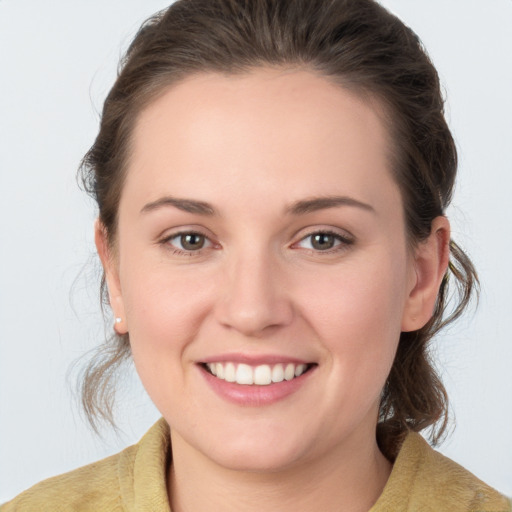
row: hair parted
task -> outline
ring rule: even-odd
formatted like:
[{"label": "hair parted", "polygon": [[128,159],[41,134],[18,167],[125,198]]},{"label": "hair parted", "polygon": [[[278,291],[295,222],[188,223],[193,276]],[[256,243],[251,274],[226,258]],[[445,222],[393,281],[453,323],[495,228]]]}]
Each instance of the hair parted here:
[{"label": "hair parted", "polygon": [[[392,140],[391,155],[394,176],[402,194],[409,243],[414,246],[430,235],[432,219],[444,213],[451,199],[457,167],[457,155],[454,142],[444,117],[444,102],[437,73],[419,39],[411,29],[373,0],[177,0],[169,8],[154,15],[142,25],[121,63],[117,79],[104,104],[99,134],[81,163],[80,172],[86,189],[99,204],[99,216],[111,244],[115,246],[118,208],[130,152],[130,140],[136,119],[141,110],[173,84],[195,74],[209,72],[240,74],[262,66],[308,69],[358,94],[369,95],[384,107],[386,122]],[[431,426],[431,440],[437,442],[446,428],[448,402],[446,392],[429,359],[428,342],[439,330],[462,314],[478,287],[477,274],[465,253],[452,240],[449,270],[443,279],[432,319],[421,330],[402,333],[394,363],[382,395],[379,422],[379,441],[384,452],[392,453],[408,430],[419,431]],[[98,418],[113,422],[112,411],[115,369],[130,356],[129,336],[124,334],[107,340],[86,368],[82,386],[82,401],[87,415],[94,428]],[[454,286],[455,306],[448,313],[449,286]],[[108,303],[104,278],[102,284],[103,300]]]}]

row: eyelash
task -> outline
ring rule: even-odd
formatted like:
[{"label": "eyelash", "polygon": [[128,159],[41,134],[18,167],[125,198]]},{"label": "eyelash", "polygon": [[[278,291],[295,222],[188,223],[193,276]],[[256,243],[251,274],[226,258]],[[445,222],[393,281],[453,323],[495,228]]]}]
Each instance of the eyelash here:
[{"label": "eyelash", "polygon": [[[211,241],[208,236],[198,231],[191,230],[187,230],[171,234],[160,241],[160,244],[169,247],[173,255],[184,256],[191,256],[189,257],[197,256],[203,253],[204,249],[208,248],[214,245]],[[191,250],[181,249],[171,244],[172,240],[181,238],[188,235],[193,235],[198,236],[204,238],[205,242],[211,245],[208,247],[202,247],[197,250]]]},{"label": "eyelash", "polygon": [[295,246],[301,243],[318,235],[325,235],[333,237],[337,243],[331,249],[322,250],[311,248],[305,248],[309,253],[317,255],[331,255],[335,253],[341,252],[345,250],[354,243],[354,239],[348,236],[345,236],[335,231],[330,230],[326,229],[321,229],[309,233],[300,239],[298,243],[292,244]]},{"label": "eyelash", "polygon": [[[211,248],[215,245],[206,234],[197,231],[189,230],[175,233],[162,239],[159,243],[164,246],[170,247],[173,255],[194,257],[201,255],[205,249]],[[310,253],[317,255],[327,255],[340,252],[345,250],[354,243],[354,239],[331,230],[317,230],[309,233],[304,236],[297,242],[291,245],[292,249],[301,243],[315,236],[320,235],[332,236],[337,243],[331,249],[322,250],[311,248],[303,248]],[[208,247],[202,247],[197,250],[191,250],[181,249],[171,244],[172,240],[178,239],[187,235],[194,235],[204,238],[205,243],[209,243]]]}]

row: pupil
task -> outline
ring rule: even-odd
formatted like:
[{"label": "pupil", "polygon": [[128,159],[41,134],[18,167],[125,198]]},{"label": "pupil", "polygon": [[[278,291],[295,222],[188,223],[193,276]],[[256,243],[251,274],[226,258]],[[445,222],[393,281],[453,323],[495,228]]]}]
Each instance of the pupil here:
[{"label": "pupil", "polygon": [[184,249],[189,250],[194,250],[201,249],[204,244],[204,236],[197,234],[187,234],[181,236],[181,244]]},{"label": "pupil", "polygon": [[334,236],[329,234],[317,234],[313,236],[312,244],[315,249],[324,250],[331,249],[334,245]]}]

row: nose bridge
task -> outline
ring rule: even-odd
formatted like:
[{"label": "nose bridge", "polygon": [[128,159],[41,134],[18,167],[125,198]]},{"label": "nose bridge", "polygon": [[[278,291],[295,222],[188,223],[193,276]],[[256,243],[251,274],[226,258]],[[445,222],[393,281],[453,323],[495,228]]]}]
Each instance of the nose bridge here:
[{"label": "nose bridge", "polygon": [[277,256],[269,249],[264,247],[256,248],[252,243],[232,252],[227,262],[222,286],[222,297],[219,304],[219,320],[224,325],[237,330],[246,335],[257,336],[268,328],[286,325],[290,321],[292,314],[292,308],[287,298],[283,285],[284,278],[282,265]]}]

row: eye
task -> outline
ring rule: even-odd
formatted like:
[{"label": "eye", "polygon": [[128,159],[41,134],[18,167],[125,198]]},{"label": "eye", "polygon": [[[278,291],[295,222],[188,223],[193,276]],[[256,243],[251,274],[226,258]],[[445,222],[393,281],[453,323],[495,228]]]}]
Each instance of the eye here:
[{"label": "eye", "polygon": [[352,244],[354,242],[347,237],[342,236],[341,234],[328,231],[320,231],[309,234],[298,242],[297,246],[306,249],[323,252],[340,249],[344,246]]},{"label": "eye", "polygon": [[212,246],[212,242],[203,234],[196,232],[182,232],[171,236],[164,240],[163,242],[172,246],[177,253],[185,253],[198,252],[202,249]]}]

